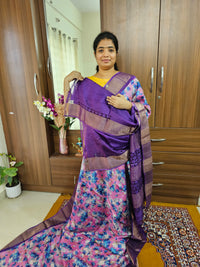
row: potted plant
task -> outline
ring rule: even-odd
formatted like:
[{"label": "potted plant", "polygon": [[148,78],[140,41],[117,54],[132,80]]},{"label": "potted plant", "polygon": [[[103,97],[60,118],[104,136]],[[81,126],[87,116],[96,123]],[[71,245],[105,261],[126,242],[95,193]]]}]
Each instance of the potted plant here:
[{"label": "potted plant", "polygon": [[[1,158],[2,156],[2,161],[4,166],[0,166],[0,185],[4,183],[5,183],[6,194],[8,198],[14,198],[20,195],[21,193],[21,184],[18,177],[18,167],[20,167],[23,163],[22,161],[18,162],[16,162],[16,157],[12,156],[14,155],[4,153],[0,153]],[[8,158],[8,163],[7,161]]]}]

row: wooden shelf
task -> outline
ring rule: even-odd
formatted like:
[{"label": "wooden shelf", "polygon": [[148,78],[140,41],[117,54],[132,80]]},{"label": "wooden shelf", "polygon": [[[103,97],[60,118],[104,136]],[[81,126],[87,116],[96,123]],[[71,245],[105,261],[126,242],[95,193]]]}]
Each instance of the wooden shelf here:
[{"label": "wooden shelf", "polygon": [[50,158],[50,162],[52,178],[52,185],[55,186],[62,186],[66,188],[66,193],[72,193],[77,182],[79,175],[82,158],[83,157],[76,157],[74,154],[70,155],[63,155],[55,153]]}]

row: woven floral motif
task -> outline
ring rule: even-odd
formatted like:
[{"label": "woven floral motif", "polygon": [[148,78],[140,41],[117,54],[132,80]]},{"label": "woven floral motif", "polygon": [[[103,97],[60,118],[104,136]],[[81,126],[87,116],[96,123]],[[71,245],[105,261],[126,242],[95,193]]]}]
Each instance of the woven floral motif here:
[{"label": "woven floral motif", "polygon": [[189,266],[194,267],[200,267],[200,237],[187,209],[187,208],[166,207],[162,206],[151,206],[145,215],[144,229],[147,233],[148,242],[152,243],[157,249],[157,250],[161,255],[162,259],[164,262],[164,266],[169,267],[185,267]]}]

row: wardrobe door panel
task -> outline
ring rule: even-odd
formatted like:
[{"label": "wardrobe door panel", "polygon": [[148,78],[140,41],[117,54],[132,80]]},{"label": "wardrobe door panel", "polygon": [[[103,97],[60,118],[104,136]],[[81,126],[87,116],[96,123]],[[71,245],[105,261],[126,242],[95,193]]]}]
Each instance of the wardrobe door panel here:
[{"label": "wardrobe door panel", "polygon": [[80,171],[80,168],[82,157],[71,156],[55,155],[52,157],[50,157],[50,160],[52,172],[52,184],[55,186],[60,186],[67,187],[70,192],[72,193],[78,180]]},{"label": "wardrobe door panel", "polygon": [[152,139],[151,145],[152,151],[158,151],[173,152],[186,153],[184,152],[191,153],[199,153],[200,149],[200,129],[195,129],[187,128],[183,129],[179,128],[180,129],[174,128],[153,128],[155,129],[151,129],[151,141]]},{"label": "wardrobe door panel", "polygon": [[160,0],[108,0],[110,1],[101,0],[101,22],[102,30],[107,30],[113,32],[117,37],[119,41],[119,48],[118,63],[120,71],[130,73],[134,75],[139,79],[148,101],[152,109],[152,114],[149,120],[150,126],[154,126],[155,95],[156,87],[157,59],[158,40],[159,22]]},{"label": "wardrobe door panel", "polygon": [[3,3],[0,12],[1,22],[0,33],[1,37],[0,56],[1,65],[0,69],[1,77],[0,83],[1,107],[1,111],[6,140],[8,152],[15,154],[18,160],[24,161],[24,165],[18,170],[23,184],[51,185],[50,167],[47,143],[47,139],[44,119],[41,116],[32,102],[37,99],[41,100],[41,94],[40,79],[35,44],[32,20],[30,1],[24,0],[8,0]]},{"label": "wardrobe door panel", "polygon": [[[191,0],[161,0],[160,32],[159,53],[158,78],[159,77],[158,81],[156,105],[156,127],[174,127],[178,128],[182,127],[193,128],[200,128],[200,51],[200,0],[189,1]],[[162,68],[163,66],[163,85],[161,89],[162,80],[161,82]]]},{"label": "wardrobe door panel", "polygon": [[176,203],[183,203],[187,204],[192,202],[197,205],[198,202],[200,183],[199,175],[200,171],[200,153],[188,153],[166,152],[159,152],[153,151],[153,186],[153,190],[154,200],[160,201],[158,197],[156,200],[155,196],[165,196],[167,197],[165,201],[169,201],[170,197],[173,199],[169,202],[174,201],[173,198],[177,198]]}]

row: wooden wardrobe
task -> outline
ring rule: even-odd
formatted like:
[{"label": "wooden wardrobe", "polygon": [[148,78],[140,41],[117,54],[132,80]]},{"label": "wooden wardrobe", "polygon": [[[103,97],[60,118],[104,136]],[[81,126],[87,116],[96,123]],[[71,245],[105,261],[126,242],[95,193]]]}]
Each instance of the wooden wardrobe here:
[{"label": "wooden wardrobe", "polygon": [[127,72],[135,75],[139,80],[143,88],[148,101],[152,109],[152,114],[149,121],[151,129],[152,146],[153,156],[153,177],[154,181],[153,194],[153,200],[159,201],[185,203],[186,204],[197,204],[200,193],[200,16],[200,0],[194,0],[101,0],[101,22],[102,30],[109,30],[116,34],[119,40],[119,47],[118,64],[121,71]]}]

